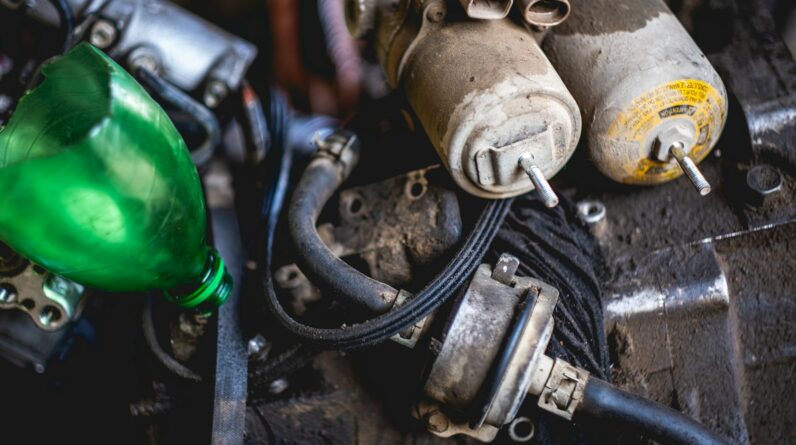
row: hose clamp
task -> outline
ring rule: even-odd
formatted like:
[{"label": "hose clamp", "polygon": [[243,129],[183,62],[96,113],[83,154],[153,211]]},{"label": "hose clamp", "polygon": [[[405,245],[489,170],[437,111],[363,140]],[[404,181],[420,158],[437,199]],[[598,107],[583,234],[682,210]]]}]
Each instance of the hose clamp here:
[{"label": "hose clamp", "polygon": [[349,176],[359,159],[360,145],[359,139],[356,134],[348,130],[340,129],[324,137],[317,133],[314,138],[314,142],[318,149],[313,160],[320,159],[325,159],[330,160],[342,167],[341,176],[341,181]]},{"label": "hose clamp", "polygon": [[538,406],[543,409],[556,415],[571,421],[574,412],[582,400],[585,387],[589,377],[589,373],[562,360],[556,359],[538,401]]}]

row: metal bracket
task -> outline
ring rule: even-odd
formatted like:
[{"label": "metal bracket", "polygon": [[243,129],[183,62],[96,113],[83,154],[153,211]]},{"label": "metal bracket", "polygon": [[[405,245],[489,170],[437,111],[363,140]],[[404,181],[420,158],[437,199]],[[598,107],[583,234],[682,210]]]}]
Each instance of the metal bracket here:
[{"label": "metal bracket", "polygon": [[499,428],[486,424],[474,429],[469,426],[466,422],[458,422],[450,417],[444,412],[442,407],[433,401],[426,400],[422,400],[417,403],[412,413],[414,417],[423,422],[430,433],[438,437],[445,438],[451,437],[455,435],[465,435],[476,439],[482,442],[492,442],[497,436]]},{"label": "metal bracket", "polygon": [[[429,321],[433,318],[433,314],[420,320],[416,323],[390,338],[391,340],[410,349],[414,348],[424,332],[424,327],[430,324]],[[414,295],[404,290],[400,290],[398,295],[395,300],[393,308],[394,309],[405,303]]]},{"label": "metal bracket", "polygon": [[0,310],[17,309],[27,313],[39,328],[48,331],[58,330],[79,316],[85,288],[81,285],[56,275],[47,272],[37,266],[30,265],[16,276],[4,278],[0,276]]}]

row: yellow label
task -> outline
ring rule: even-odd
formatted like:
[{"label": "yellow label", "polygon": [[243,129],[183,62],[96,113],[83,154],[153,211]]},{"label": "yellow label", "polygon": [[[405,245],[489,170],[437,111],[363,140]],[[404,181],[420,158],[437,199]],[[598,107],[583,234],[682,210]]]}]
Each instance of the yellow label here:
[{"label": "yellow label", "polygon": [[[724,120],[725,109],[723,96],[710,83],[693,79],[684,79],[663,84],[635,98],[625,112],[620,113],[608,128],[608,135],[611,139],[639,144],[648,142],[650,132],[663,122],[670,119],[689,119],[697,130],[696,140],[689,156],[698,162],[706,156],[718,136]],[[661,182],[680,175],[679,168],[675,165],[646,158],[638,161],[636,165],[627,165],[625,169],[630,174],[624,182],[631,183],[644,183]]]}]

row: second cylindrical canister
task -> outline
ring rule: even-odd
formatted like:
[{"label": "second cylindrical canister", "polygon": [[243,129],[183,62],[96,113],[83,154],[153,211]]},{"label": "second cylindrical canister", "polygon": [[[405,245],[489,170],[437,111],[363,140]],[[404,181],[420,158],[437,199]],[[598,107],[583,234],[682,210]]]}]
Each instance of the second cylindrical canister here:
[{"label": "second cylindrical canister", "polygon": [[726,92],[720,77],[677,19],[661,0],[573,0],[569,20],[551,32],[544,44],[546,52],[581,107],[591,157],[599,170],[616,181],[631,184],[657,184],[678,177],[685,171],[703,195],[710,188],[696,169],[694,162],[702,160],[716,144],[725,122],[727,102]]},{"label": "second cylindrical canister", "polygon": [[499,198],[520,194],[535,188],[547,196],[548,205],[554,205],[556,200],[544,179],[551,177],[559,171],[571,156],[579,139],[581,124],[579,108],[558,75],[530,34],[511,20],[461,21],[440,23],[417,38],[403,60],[399,83],[432,142],[457,183],[470,193],[487,198]]}]

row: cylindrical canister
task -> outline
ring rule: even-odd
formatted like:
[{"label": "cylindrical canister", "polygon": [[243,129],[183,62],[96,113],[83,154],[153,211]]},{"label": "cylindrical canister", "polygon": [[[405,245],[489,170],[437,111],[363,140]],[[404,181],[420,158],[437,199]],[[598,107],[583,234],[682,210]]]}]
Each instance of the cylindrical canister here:
[{"label": "cylindrical canister", "polygon": [[534,185],[518,163],[522,155],[548,178],[556,174],[572,155],[580,135],[581,119],[577,104],[552,66],[531,35],[521,27],[508,19],[484,21],[459,21],[438,23],[415,41],[403,61],[399,82],[422,125],[456,182],[469,193],[486,198],[501,198],[521,194],[533,189]]},{"label": "cylindrical canister", "polygon": [[591,157],[599,170],[616,181],[631,184],[658,184],[683,174],[672,153],[680,150],[697,163],[706,156],[716,143],[725,123],[728,97],[720,77],[677,19],[661,0],[573,0],[570,19],[549,33],[543,47],[581,107]]}]

